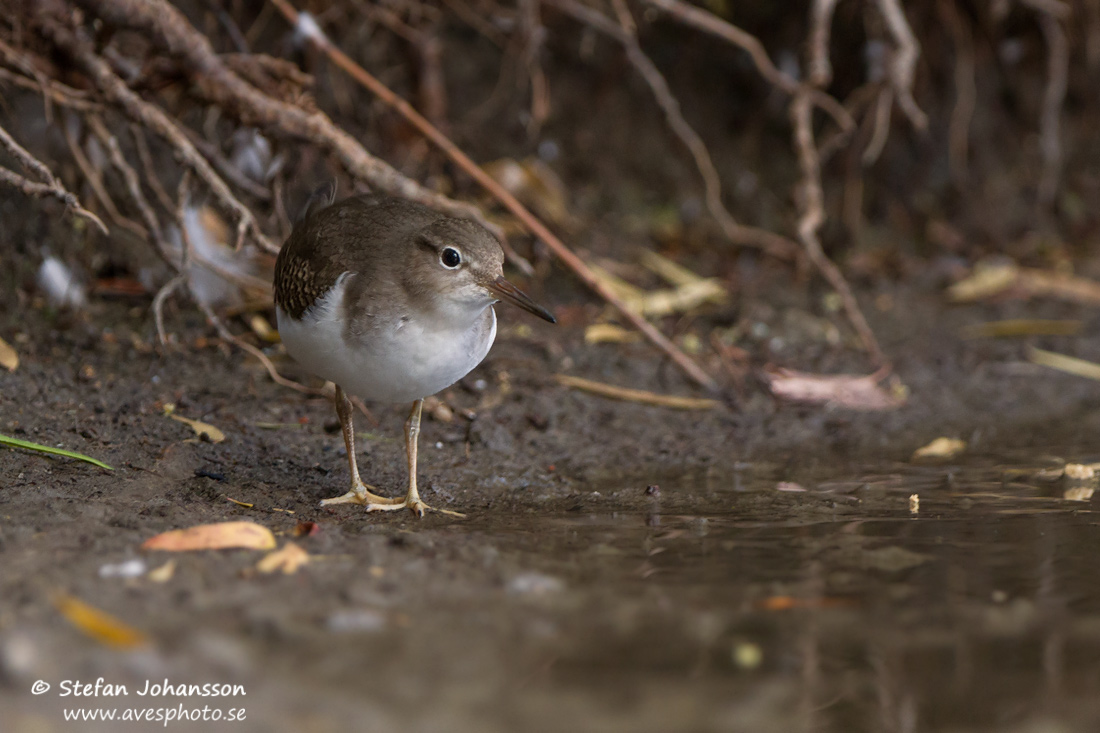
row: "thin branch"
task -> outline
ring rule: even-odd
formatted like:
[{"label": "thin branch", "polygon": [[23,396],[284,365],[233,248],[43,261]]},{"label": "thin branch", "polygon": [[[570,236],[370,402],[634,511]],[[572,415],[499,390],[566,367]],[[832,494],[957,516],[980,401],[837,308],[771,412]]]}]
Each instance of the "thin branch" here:
[{"label": "thin branch", "polygon": [[884,85],[877,96],[873,121],[872,135],[862,155],[862,165],[871,166],[879,157],[885,146],[889,133],[894,97],[893,87]]},{"label": "thin branch", "polygon": [[[844,276],[823,250],[818,233],[825,220],[824,197],[821,180],[821,158],[814,139],[812,101],[807,93],[798,93],[791,99],[790,112],[793,129],[793,141],[802,175],[796,195],[801,213],[797,228],[799,237],[810,259],[841,298],[846,313],[874,364],[886,368],[887,361]],[[828,42],[829,30],[819,26],[832,23],[834,0],[815,0],[811,13],[810,53],[812,65],[821,70],[816,77],[817,83],[828,83]]]},{"label": "thin branch", "polygon": [[34,182],[6,168],[0,167],[0,182],[15,188],[25,195],[40,198],[50,197],[61,201],[75,215],[90,221],[105,234],[109,233],[107,228],[97,216],[83,208],[76,197],[59,185],[51,185]]},{"label": "thin branch", "polygon": [[134,170],[124,158],[117,140],[107,129],[102,120],[97,115],[91,115],[87,119],[90,129],[107,149],[109,158],[116,169],[122,176],[131,199],[141,215],[146,227],[148,237],[166,261],[170,261],[158,218],[150,206],[141,188],[140,180]]},{"label": "thin branch", "polygon": [[807,44],[809,57],[808,61],[809,79],[810,84],[821,89],[826,88],[832,81],[833,71],[829,53],[832,23],[837,0],[816,0],[812,7],[810,36]]},{"label": "thin branch", "polygon": [[955,48],[955,68],[954,79],[956,102],[951,114],[948,141],[948,158],[951,175],[957,187],[961,187],[968,179],[970,126],[976,107],[976,66],[973,40],[970,30],[958,10],[955,0],[939,0],[938,7],[940,17],[951,33]]},{"label": "thin branch", "polygon": [[758,247],[778,258],[792,259],[797,251],[797,245],[781,235],[761,229],[740,224],[735,220],[722,203],[720,178],[704,142],[686,120],[663,75],[641,49],[635,36],[600,13],[573,0],[548,0],[550,4],[582,23],[611,37],[622,45],[629,60],[648,85],[674,133],[689,150],[704,181],[705,197],[707,208],[730,240],[738,244]]},{"label": "thin branch", "polygon": [[882,365],[887,361],[852,292],[842,273],[823,251],[817,232],[825,221],[824,200],[820,179],[820,160],[815,146],[812,128],[812,104],[807,95],[798,94],[791,101],[791,117],[794,128],[794,140],[802,174],[800,204],[802,211],[798,224],[798,233],[809,257],[840,296],[848,317],[876,366]]},{"label": "thin branch", "polygon": [[890,75],[899,106],[909,119],[912,125],[919,131],[925,131],[928,126],[928,118],[915,102],[912,92],[916,63],[920,54],[920,46],[909,25],[899,0],[877,0],[877,4],[897,47],[890,68]]},{"label": "thin branch", "polygon": [[[802,84],[776,67],[769,57],[765,48],[755,36],[701,8],[686,3],[681,0],[643,0],[643,2],[660,8],[679,21],[722,39],[740,48],[749,54],[757,70],[768,82],[791,96],[800,91],[809,93],[814,103],[828,113],[842,129],[849,130],[854,128],[854,120],[841,103],[821,90],[828,84],[820,84],[816,89]],[[830,0],[830,5],[835,5],[836,0]]]},{"label": "thin branch", "polygon": [[[352,175],[384,191],[420,202],[453,215],[474,218],[495,229],[474,206],[453,200],[424,188],[370,153],[352,136],[338,127],[322,112],[305,110],[267,95],[241,78],[228,67],[214,50],[209,40],[192,26],[179,10],[163,0],[77,0],[78,4],[109,23],[146,32],[192,74],[196,92],[208,101],[232,114],[245,125],[268,128],[309,141],[334,154]],[[279,248],[266,242],[265,248],[276,252]],[[197,170],[205,180],[207,174]]]},{"label": "thin branch", "polygon": [[243,340],[231,332],[225,324],[214,312],[210,306],[200,301],[196,301],[199,306],[222,339],[245,351],[259,360],[274,382],[302,393],[314,395],[324,393],[320,390],[311,388],[282,376],[271,361],[263,351]]},{"label": "thin branch", "polygon": [[86,182],[91,188],[94,195],[106,211],[112,221],[140,238],[144,239],[147,235],[146,229],[139,223],[122,214],[118,207],[106,189],[101,172],[94,167],[88,158],[71,124],[63,124],[63,134],[74,161],[80,170]]},{"label": "thin branch", "polygon": [[161,205],[168,211],[173,210],[174,205],[163,186],[156,171],[143,129],[135,123],[131,123],[130,128],[132,137],[144,170],[146,181],[150,186]]},{"label": "thin branch", "polygon": [[6,129],[0,126],[0,145],[25,167],[44,179],[44,183],[36,183],[13,171],[3,168],[0,178],[3,182],[20,190],[25,195],[36,197],[51,197],[63,202],[74,215],[87,219],[96,225],[103,234],[109,234],[108,230],[99,217],[84,208],[75,195],[67,191],[44,164],[25,149],[10,135]]},{"label": "thin branch", "polygon": [[177,275],[162,287],[158,291],[153,301],[153,310],[154,318],[159,340],[162,345],[167,346],[169,342],[164,324],[163,313],[163,308],[166,301],[178,287],[186,282],[186,277],[183,275]]},{"label": "thin branch", "polygon": [[1048,50],[1047,69],[1047,83],[1044,91],[1040,125],[1040,144],[1043,166],[1037,193],[1040,205],[1048,206],[1054,202],[1058,192],[1063,161],[1063,153],[1061,141],[1061,114],[1066,94],[1069,59],[1069,49],[1065,31],[1061,22],[1055,14],[1044,8],[1038,16]]},{"label": "thin branch", "polygon": [[51,10],[63,12],[64,6],[57,8],[54,1],[43,0],[39,8],[38,19],[47,38],[73,59],[83,72],[87,74],[108,100],[120,106],[131,118],[152,130],[168,142],[187,166],[193,169],[199,177],[213,192],[220,203],[233,213],[238,223],[238,246],[243,243],[244,236],[248,233],[265,249],[276,253],[279,248],[266,237],[248,208],[238,201],[227,186],[174,122],[159,108],[139,97],[116,75],[107,62],[94,53],[94,46],[84,30],[69,28]]}]

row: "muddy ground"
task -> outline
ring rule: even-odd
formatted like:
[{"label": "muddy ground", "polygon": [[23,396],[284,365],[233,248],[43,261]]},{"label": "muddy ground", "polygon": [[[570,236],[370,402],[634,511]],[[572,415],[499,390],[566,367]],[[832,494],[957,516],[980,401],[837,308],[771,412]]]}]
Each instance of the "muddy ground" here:
[{"label": "muddy ground", "polygon": [[[171,722],[181,730],[654,731],[1072,731],[1100,726],[1100,586],[1095,565],[1100,539],[1092,501],[1067,501],[1064,481],[1042,481],[1040,469],[1100,454],[1096,383],[1033,366],[1022,358],[1027,344],[1100,358],[1100,320],[1082,306],[1020,302],[948,307],[935,279],[860,294],[911,398],[899,411],[866,413],[778,404],[750,376],[718,410],[684,412],[604,399],[558,386],[551,375],[562,372],[654,391],[693,394],[678,372],[644,344],[585,345],[582,322],[599,309],[560,272],[529,286],[534,296],[568,318],[556,329],[504,309],[499,341],[482,367],[442,396],[453,408],[476,410],[476,419],[424,420],[420,466],[424,500],[467,516],[367,515],[351,507],[321,509],[318,501],[346,490],[347,466],[331,403],[274,385],[254,360],[218,344],[189,305],[170,306],[168,325],[182,343],[163,354],[154,351],[149,303],[94,300],[83,313],[59,313],[34,296],[18,266],[4,289],[0,333],[23,359],[15,373],[0,371],[0,433],[92,454],[117,470],[14,450],[0,452],[0,730],[153,730],[163,723],[66,723],[65,710],[80,708],[246,709],[244,722]],[[728,312],[762,326],[743,344],[755,357],[806,369],[860,368],[860,354],[817,341],[791,326],[817,317],[813,290],[777,269]],[[172,578],[157,583],[146,575],[170,558],[138,547],[163,530],[227,520],[255,520],[289,542],[299,522],[316,522],[317,533],[293,540],[316,559],[293,575],[257,574],[258,550],[178,554]],[[385,494],[403,490],[402,406],[370,405],[377,426],[358,414],[361,470]],[[119,650],[80,633],[57,612],[58,593],[79,598],[149,635],[144,647]],[[1084,319],[1084,336],[1002,341],[962,339],[958,330],[969,323],[1022,316]],[[173,683],[240,683],[245,693],[230,698],[141,697],[137,691],[167,678]],[[969,453],[948,464],[913,464],[912,450],[943,434],[968,440]],[[61,697],[62,681],[99,679],[128,688],[128,697]],[[188,427],[163,416],[164,404],[225,431],[223,443],[197,441]],[[138,578],[102,577],[103,568],[137,558]],[[281,369],[309,381],[271,349]],[[44,695],[30,692],[38,679],[52,685]]]}]

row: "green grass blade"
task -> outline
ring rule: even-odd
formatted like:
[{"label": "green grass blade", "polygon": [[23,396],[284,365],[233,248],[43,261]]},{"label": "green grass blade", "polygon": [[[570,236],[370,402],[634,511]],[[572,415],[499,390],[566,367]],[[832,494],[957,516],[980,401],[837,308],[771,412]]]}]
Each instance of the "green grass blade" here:
[{"label": "green grass blade", "polygon": [[23,440],[0,434],[0,445],[51,454],[59,455],[72,458],[89,463],[108,470],[114,470],[113,467],[96,459],[86,455],[75,452]]}]

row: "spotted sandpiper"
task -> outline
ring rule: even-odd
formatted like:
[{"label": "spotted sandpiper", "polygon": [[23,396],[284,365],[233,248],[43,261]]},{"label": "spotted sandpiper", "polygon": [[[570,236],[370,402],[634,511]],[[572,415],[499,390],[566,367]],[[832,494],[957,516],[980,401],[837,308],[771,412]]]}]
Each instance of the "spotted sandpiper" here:
[{"label": "spotted sandpiper", "polygon": [[[351,475],[351,488],[345,494],[320,502],[323,506],[347,503],[362,504],[369,511],[409,509],[421,517],[430,507],[421,500],[417,488],[417,447],[423,399],[442,390],[464,377],[485,358],[496,336],[495,302],[507,301],[552,323],[556,319],[502,276],[502,247],[489,231],[473,221],[450,217],[408,200],[370,195],[354,196],[333,204],[335,188],[327,185],[314,194],[280,252],[276,264],[274,290],[278,328],[288,353],[310,372],[335,384],[335,407],[341,423]],[[402,499],[382,497],[361,480],[357,467],[350,395],[376,401],[413,403],[405,428],[408,475],[408,494]]]}]

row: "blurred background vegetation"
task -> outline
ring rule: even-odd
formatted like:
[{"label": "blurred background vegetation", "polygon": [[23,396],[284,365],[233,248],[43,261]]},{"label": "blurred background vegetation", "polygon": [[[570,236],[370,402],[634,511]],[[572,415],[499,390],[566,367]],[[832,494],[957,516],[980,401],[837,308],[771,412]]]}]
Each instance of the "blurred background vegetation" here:
[{"label": "blurred background vegetation", "polygon": [[[1100,140],[1094,133],[1100,75],[1100,0],[937,0],[903,5],[895,0],[819,0],[793,3],[659,0],[339,0],[297,6],[248,0],[165,3],[161,0],[4,0],[0,5],[0,126],[4,134],[0,200],[4,303],[19,308],[39,297],[78,306],[92,296],[152,305],[164,341],[163,308],[185,312],[198,303],[226,334],[223,318],[267,309],[272,258],[311,189],[335,176],[342,193],[378,189],[484,219],[508,239],[513,263],[528,274],[546,277],[553,254],[455,159],[425,137],[424,127],[337,67],[327,50],[338,49],[399,97],[542,220],[619,296],[663,282],[637,265],[640,250],[653,250],[734,291],[767,271],[804,285],[820,271],[834,290],[880,288],[909,278],[939,284],[964,276],[973,264],[993,254],[1034,266],[1091,272],[1100,206]],[[871,365],[882,363],[872,334],[860,331],[858,305],[841,297]],[[660,313],[649,317],[668,333],[679,327]],[[705,340],[676,346],[698,354],[712,346]],[[262,344],[262,328],[251,328],[245,340]],[[705,297],[670,314],[701,308]],[[52,257],[62,271],[42,273]]]}]

